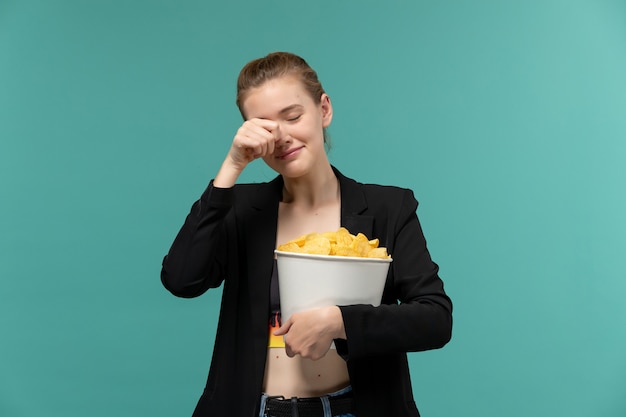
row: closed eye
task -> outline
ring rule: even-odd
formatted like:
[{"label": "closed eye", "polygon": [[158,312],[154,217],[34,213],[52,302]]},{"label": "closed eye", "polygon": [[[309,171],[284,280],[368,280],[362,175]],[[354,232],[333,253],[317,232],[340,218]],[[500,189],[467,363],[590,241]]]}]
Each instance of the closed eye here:
[{"label": "closed eye", "polygon": [[301,114],[298,115],[287,119],[287,121],[294,122],[300,119],[301,115]]}]

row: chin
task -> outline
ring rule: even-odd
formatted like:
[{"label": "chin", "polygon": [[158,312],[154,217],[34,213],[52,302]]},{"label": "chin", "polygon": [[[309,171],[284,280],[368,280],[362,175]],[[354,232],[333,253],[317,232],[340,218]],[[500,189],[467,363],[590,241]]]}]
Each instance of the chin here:
[{"label": "chin", "polygon": [[310,171],[307,166],[302,166],[304,165],[296,162],[298,161],[293,161],[279,167],[274,168],[278,173],[287,178],[297,178],[306,175]]}]

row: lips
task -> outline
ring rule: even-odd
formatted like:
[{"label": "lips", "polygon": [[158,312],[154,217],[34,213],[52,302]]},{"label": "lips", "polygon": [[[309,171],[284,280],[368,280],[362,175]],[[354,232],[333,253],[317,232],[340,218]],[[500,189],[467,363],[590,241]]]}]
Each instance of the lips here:
[{"label": "lips", "polygon": [[282,152],[279,154],[277,156],[278,159],[287,159],[290,157],[295,155],[302,147],[295,147]]}]

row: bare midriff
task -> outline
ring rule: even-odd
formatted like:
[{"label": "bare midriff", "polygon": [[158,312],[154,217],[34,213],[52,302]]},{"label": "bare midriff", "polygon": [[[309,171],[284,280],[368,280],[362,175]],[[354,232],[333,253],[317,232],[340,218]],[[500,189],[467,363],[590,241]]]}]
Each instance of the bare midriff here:
[{"label": "bare midriff", "polygon": [[331,348],[323,358],[315,361],[297,355],[291,358],[286,353],[285,348],[268,348],[263,388],[265,393],[272,396],[282,396],[286,398],[297,397],[314,397],[337,391],[349,385],[349,377],[345,360],[338,355],[335,349]]}]

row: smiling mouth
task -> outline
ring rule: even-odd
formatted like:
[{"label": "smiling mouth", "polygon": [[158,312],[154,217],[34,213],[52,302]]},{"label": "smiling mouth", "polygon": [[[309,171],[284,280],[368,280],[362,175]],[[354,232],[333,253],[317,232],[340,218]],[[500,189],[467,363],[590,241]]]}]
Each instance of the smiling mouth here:
[{"label": "smiling mouth", "polygon": [[301,149],[301,147],[296,147],[298,148],[289,149],[289,150],[278,155],[277,156],[278,159],[283,159],[288,158],[288,157]]}]

